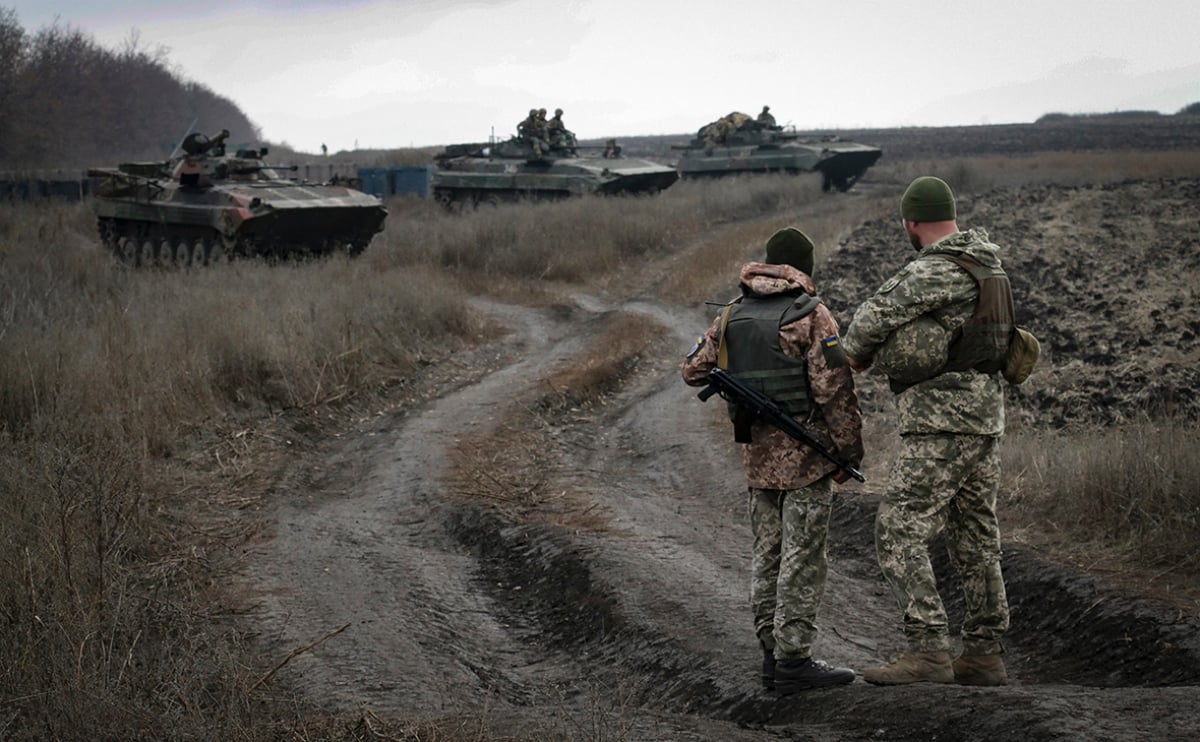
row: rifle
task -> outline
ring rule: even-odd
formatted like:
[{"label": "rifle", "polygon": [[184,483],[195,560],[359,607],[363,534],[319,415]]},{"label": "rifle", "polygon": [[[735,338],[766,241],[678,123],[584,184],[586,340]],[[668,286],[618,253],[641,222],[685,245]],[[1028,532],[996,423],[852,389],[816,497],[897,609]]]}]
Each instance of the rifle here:
[{"label": "rifle", "polygon": [[709,372],[708,386],[697,395],[701,401],[706,401],[715,394],[719,394],[726,399],[744,406],[764,417],[781,430],[793,438],[803,443],[834,464],[842,471],[860,482],[865,482],[865,477],[860,471],[848,462],[840,460],[832,453],[810,432],[800,423],[786,412],[771,398],[739,381],[723,369],[716,367]]}]

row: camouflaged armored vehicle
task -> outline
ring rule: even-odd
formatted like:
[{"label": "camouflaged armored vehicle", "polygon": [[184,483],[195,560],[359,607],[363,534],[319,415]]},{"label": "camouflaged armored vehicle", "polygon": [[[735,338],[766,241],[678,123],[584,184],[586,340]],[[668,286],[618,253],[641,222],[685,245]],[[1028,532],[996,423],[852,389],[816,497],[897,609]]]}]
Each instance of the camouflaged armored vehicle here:
[{"label": "camouflaged armored vehicle", "polygon": [[823,190],[848,191],[882,155],[882,150],[876,147],[830,138],[818,140],[803,139],[793,130],[779,126],[761,123],[745,113],[733,112],[701,128],[687,145],[673,145],[672,149],[683,150],[676,167],[681,177],[688,178],[749,173],[791,173],[820,172]]},{"label": "camouflaged armored vehicle", "polygon": [[286,179],[263,160],[267,148],[238,150],[233,156],[225,153],[226,130],[211,138],[198,132],[187,135],[180,146],[182,153],[163,162],[126,163],[114,168],[93,168],[87,173],[97,180],[94,203],[101,239],[119,258],[133,265],[199,265],[234,257],[308,257],[343,251],[354,256],[365,249],[375,234],[382,230],[386,211],[379,199],[343,185],[299,182]]},{"label": "camouflaged armored vehicle", "polygon": [[432,185],[434,196],[448,205],[490,203],[523,199],[550,199],[592,194],[654,193],[668,187],[677,180],[678,174],[673,168],[647,160],[624,157],[615,141],[610,140],[604,147],[586,147],[574,144],[573,136],[567,145],[536,145],[524,138],[515,136],[503,142],[450,145],[436,157]]}]

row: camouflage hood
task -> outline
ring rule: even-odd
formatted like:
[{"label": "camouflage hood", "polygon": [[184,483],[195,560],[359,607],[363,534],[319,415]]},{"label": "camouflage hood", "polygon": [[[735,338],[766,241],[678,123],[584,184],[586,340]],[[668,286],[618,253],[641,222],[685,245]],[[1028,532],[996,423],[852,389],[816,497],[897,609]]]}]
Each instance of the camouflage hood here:
[{"label": "camouflage hood", "polygon": [[744,290],[757,296],[770,296],[799,289],[810,295],[815,295],[815,285],[811,277],[790,265],[752,262],[742,266],[739,280]]},{"label": "camouflage hood", "polygon": [[973,228],[968,230],[955,233],[924,247],[919,253],[919,257],[925,257],[931,253],[952,251],[966,254],[978,261],[982,265],[990,267],[998,267],[1002,264],[999,255],[1000,247],[990,242],[988,234],[983,228]]}]

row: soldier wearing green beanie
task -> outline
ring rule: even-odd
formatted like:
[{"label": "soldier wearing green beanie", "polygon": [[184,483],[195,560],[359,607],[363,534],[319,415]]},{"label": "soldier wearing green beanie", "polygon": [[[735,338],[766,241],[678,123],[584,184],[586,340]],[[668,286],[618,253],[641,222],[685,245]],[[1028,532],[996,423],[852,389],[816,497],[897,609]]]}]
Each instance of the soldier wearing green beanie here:
[{"label": "soldier wearing green beanie", "polygon": [[923,176],[914,180],[906,190],[901,200],[901,215],[904,220],[916,222],[935,222],[952,221],[956,219],[956,207],[954,194],[947,183],[939,178],[931,176]]},{"label": "soldier wearing green beanie", "polygon": [[[831,311],[820,301],[812,278],[814,242],[800,229],[785,227],[774,232],[766,242],[764,261],[744,264],[737,278],[742,294],[719,313],[681,364],[684,383],[703,387],[716,366],[777,402],[781,408],[833,444],[838,456],[857,464],[863,456],[861,415],[848,362],[840,350],[838,324]],[[827,540],[834,484],[845,482],[845,475],[823,457],[747,409],[732,405],[730,411],[735,441],[744,443],[743,458],[751,534],[750,601],[754,630],[763,654],[760,678],[763,687],[784,696],[815,688],[850,683],[856,678],[854,671],[813,657],[817,615],[828,573]]]},{"label": "soldier wearing green beanie", "polygon": [[[995,509],[1001,476],[999,444],[1004,432],[1004,396],[998,357],[1006,352],[1014,327],[1011,287],[1000,262],[1000,249],[982,228],[959,230],[954,194],[947,182],[927,175],[911,182],[900,201],[904,229],[918,255],[859,306],[841,343],[853,370],[866,371],[877,358],[895,393],[899,447],[874,525],[878,563],[900,607],[906,650],[892,662],[863,672],[865,681],[882,686],[922,682],[997,685],[1007,684],[1003,638],[1009,626],[1009,610],[1001,567],[1001,537]],[[966,615],[961,624],[961,655],[952,658],[947,616],[929,557],[929,544],[940,531],[961,579]],[[905,357],[888,358],[889,339],[901,336],[920,321],[944,329],[939,341],[920,344]],[[922,366],[923,357],[945,357],[912,379],[898,373]]]},{"label": "soldier wearing green beanie", "polygon": [[777,265],[786,264],[796,268],[810,277],[813,275],[814,257],[814,245],[811,239],[801,230],[789,226],[778,230],[769,238],[766,244],[766,257],[764,262]]}]

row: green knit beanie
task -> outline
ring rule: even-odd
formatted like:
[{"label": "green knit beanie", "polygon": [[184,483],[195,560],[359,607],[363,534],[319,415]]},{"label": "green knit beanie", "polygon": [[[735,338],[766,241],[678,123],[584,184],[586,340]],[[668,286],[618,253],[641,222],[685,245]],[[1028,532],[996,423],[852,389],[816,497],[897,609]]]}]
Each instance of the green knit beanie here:
[{"label": "green knit beanie", "polygon": [[907,188],[902,198],[901,205],[902,218],[907,221],[924,222],[950,221],[956,219],[956,210],[954,194],[946,182],[936,177],[930,176],[923,176],[915,179]]},{"label": "green knit beanie", "polygon": [[786,264],[796,268],[811,277],[813,272],[814,260],[814,243],[805,233],[793,227],[785,227],[775,232],[766,243],[766,255],[765,262],[769,264]]}]

